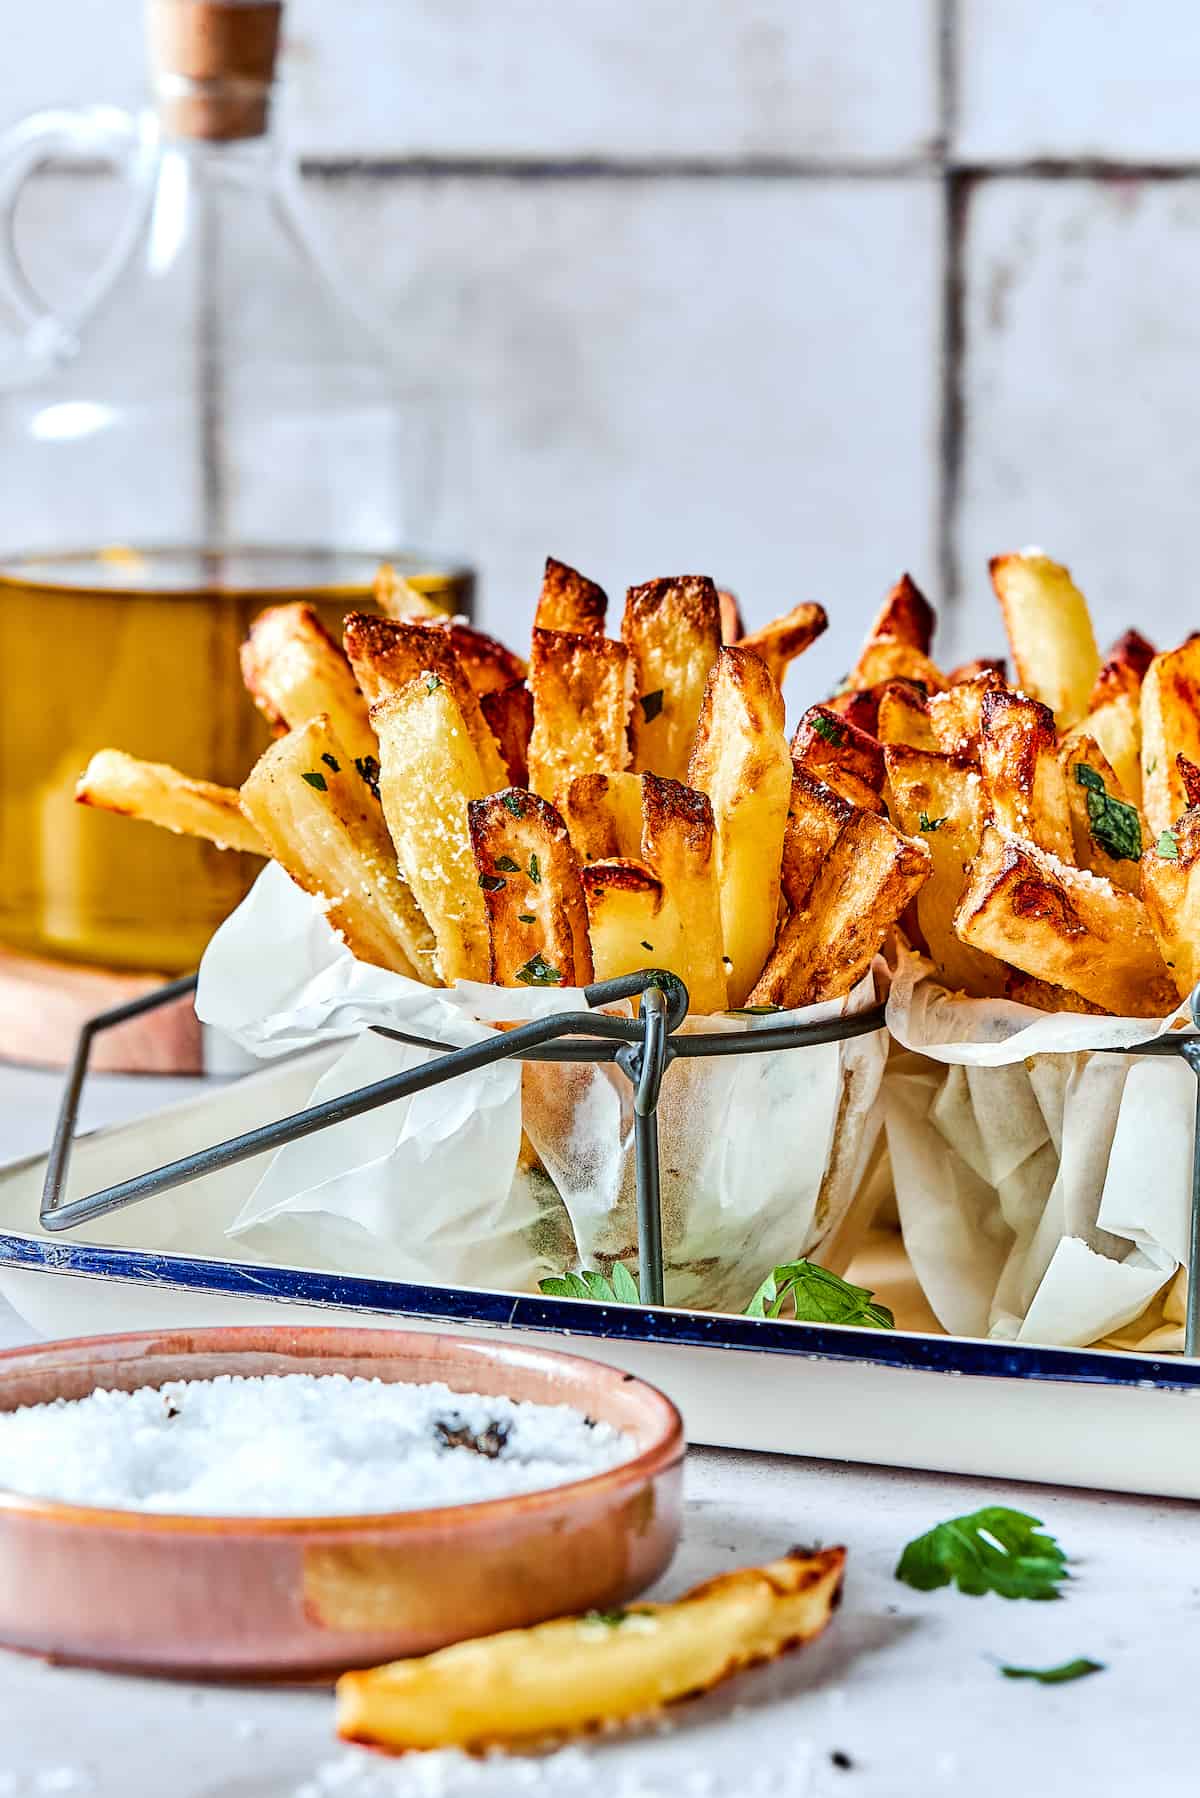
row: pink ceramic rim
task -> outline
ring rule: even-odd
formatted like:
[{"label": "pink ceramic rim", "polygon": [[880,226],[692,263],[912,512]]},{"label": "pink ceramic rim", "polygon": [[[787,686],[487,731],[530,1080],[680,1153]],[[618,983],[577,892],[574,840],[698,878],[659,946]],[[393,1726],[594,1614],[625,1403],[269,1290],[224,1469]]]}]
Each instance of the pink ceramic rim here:
[{"label": "pink ceramic rim", "polygon": [[[453,1334],[319,1325],[298,1327],[214,1326],[185,1333],[199,1346],[190,1351],[195,1356],[219,1353],[223,1344],[233,1353],[287,1353],[287,1344],[320,1335],[335,1355],[339,1338],[369,1339],[393,1345],[394,1358],[402,1358],[406,1345],[439,1342],[494,1363],[516,1353],[526,1360],[619,1378],[633,1390],[647,1396],[660,1413],[660,1429],[649,1446],[630,1459],[600,1473],[539,1490],[465,1504],[404,1511],[322,1516],[239,1516],[179,1514],[86,1506],[24,1494],[0,1486],[0,1512],[60,1525],[184,1535],[231,1534],[280,1536],[373,1531],[397,1534],[428,1531],[432,1526],[463,1527],[475,1522],[486,1526],[556,1507],[566,1498],[579,1503],[627,1484],[642,1485],[679,1464],[687,1450],[679,1408],[658,1388],[607,1363],[551,1349],[509,1349]],[[138,1331],[57,1340],[53,1343],[0,1351],[0,1390],[8,1366],[54,1349],[71,1350],[161,1340],[171,1333]],[[276,1350],[263,1339],[286,1338]],[[239,1347],[239,1339],[251,1338],[255,1346]]]}]

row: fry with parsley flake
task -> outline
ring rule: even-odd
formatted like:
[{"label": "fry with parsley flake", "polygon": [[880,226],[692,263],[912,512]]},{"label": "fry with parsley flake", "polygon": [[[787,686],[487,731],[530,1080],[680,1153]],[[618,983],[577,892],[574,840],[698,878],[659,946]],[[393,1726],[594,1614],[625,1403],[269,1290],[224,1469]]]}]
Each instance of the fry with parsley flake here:
[{"label": "fry with parsley flake", "polygon": [[344,647],[359,687],[370,707],[417,680],[445,683],[452,691],[477,754],[488,789],[506,785],[508,774],[495,737],[483,713],[480,700],[465,674],[447,633],[373,614],[351,613],[344,622]]},{"label": "fry with parsley flake", "polygon": [[675,1600],[568,1617],[457,1644],[425,1656],[342,1676],[337,1686],[337,1724],[342,1738],[396,1751],[455,1747],[475,1751],[582,1732],[637,1717],[708,1689],[746,1667],[768,1661],[820,1635],[839,1604],[846,1550],[836,1547],[810,1553],[799,1549],[765,1566],[724,1573]]},{"label": "fry with parsley flake", "polygon": [[642,779],[639,775],[624,772],[612,774],[596,773],[578,776],[569,783],[564,813],[572,843],[581,862],[603,861],[618,858],[639,858],[641,851],[642,821]]},{"label": "fry with parsley flake", "polygon": [[528,752],[530,788],[556,803],[575,776],[591,772],[618,772],[629,766],[629,723],[633,694],[634,668],[627,646],[607,638],[534,629],[528,682],[532,696],[533,722]]},{"label": "fry with parsley flake", "polygon": [[460,618],[443,616],[415,620],[421,627],[440,633],[448,641],[473,689],[480,696],[503,688],[525,679],[528,671],[525,662],[505,645]]},{"label": "fry with parsley flake", "polygon": [[985,692],[981,705],[980,762],[986,796],[994,821],[1002,828],[1031,841],[1070,863],[1075,858],[1071,819],[1053,714],[1048,707],[1024,694],[1006,689]]},{"label": "fry with parsley flake", "polygon": [[1163,1016],[1174,1008],[1176,991],[1140,900],[1088,871],[1077,869],[1028,841],[988,824],[956,915],[955,927],[962,940],[1051,985],[1063,987],[1115,1014],[1145,1017]]},{"label": "fry with parsley flake", "polygon": [[793,770],[784,729],[784,706],[778,684],[755,651],[739,646],[722,648],[708,678],[688,772],[689,783],[709,796],[716,828],[716,864],[720,896],[720,916],[730,1005],[741,1006],[762,969],[774,942],[779,906],[781,860]]},{"label": "fry with parsley flake", "polygon": [[1136,895],[1140,884],[1140,860],[1147,840],[1138,809],[1121,790],[1119,779],[1096,742],[1082,728],[1062,746],[1061,757],[1069,803],[1076,863]]},{"label": "fry with parsley flake", "polygon": [[1100,661],[1087,602],[1073,582],[1068,569],[1036,550],[993,557],[989,566],[1010,643],[1017,682],[1024,691],[1050,708],[1060,727],[1067,728],[1083,719]]},{"label": "fry with parsley flake", "polygon": [[675,941],[674,959],[665,962],[660,942],[653,953],[655,961],[680,976],[689,990],[691,1010],[705,1015],[723,1011],[728,1003],[723,947],[721,902],[725,891],[718,886],[718,865],[713,806],[706,794],[684,784],[648,773],[642,775],[642,821],[641,861],[657,875],[664,889],[663,914],[675,914],[665,922]]},{"label": "fry with parsley flake", "polygon": [[572,634],[603,636],[607,607],[607,596],[601,587],[568,565],[547,556],[542,586],[534,619],[535,628]]},{"label": "fry with parsley flake", "polygon": [[185,775],[169,765],[140,760],[112,748],[96,752],[76,784],[75,802],[143,820],[175,832],[207,840],[219,847],[264,856],[270,853],[257,828],[243,812],[239,791]]},{"label": "fry with parsley flake", "polygon": [[875,812],[857,809],[822,864],[803,910],[792,913],[781,928],[771,955],[749,998],[750,1005],[774,1004],[787,1009],[838,998],[850,992],[868,970],[885,937],[929,877],[932,864],[928,845],[906,837]]},{"label": "fry with parsley flake", "polygon": [[895,745],[886,749],[889,808],[894,823],[907,835],[925,841],[931,856],[931,875],[916,895],[916,919],[926,948],[946,986],[979,997],[994,996],[1004,992],[1006,971],[998,960],[966,945],[955,932],[954,919],[970,868],[978,851],[983,824],[983,793],[979,773],[969,759]]},{"label": "fry with parsley flake", "polygon": [[1186,796],[1178,765],[1179,754],[1200,765],[1200,638],[1192,638],[1175,650],[1154,657],[1145,676],[1140,697],[1143,809],[1152,834],[1157,835],[1186,809]]},{"label": "fry with parsley flake", "polygon": [[511,787],[486,798],[472,800],[468,806],[469,832],[488,919],[490,950],[489,980],[500,985],[587,985],[593,978],[585,905],[577,861],[562,818],[552,806],[531,792]]},{"label": "fry with parsley flake", "polygon": [[707,576],[685,576],[655,580],[628,590],[621,634],[631,654],[636,675],[636,688],[631,720],[632,766],[636,771],[651,771],[664,777],[685,780],[707,678],[721,647],[720,604],[714,584]]},{"label": "fry with parsley flake", "polygon": [[327,716],[352,764],[362,761],[374,762],[378,748],[369,722],[367,705],[345,655],[326,631],[313,607],[300,602],[268,608],[254,618],[240,655],[243,680],[256,705],[276,731],[300,727],[318,715]]},{"label": "fry with parsley flake", "polygon": [[664,884],[650,868],[636,858],[614,858],[585,865],[581,872],[587,912],[595,980],[604,982],[654,965],[677,973],[684,953],[679,938],[679,912],[668,900]]},{"label": "fry with parsley flake", "polygon": [[485,798],[489,788],[480,760],[449,682],[420,677],[373,706],[371,719],[379,740],[379,794],[400,867],[435,935],[437,972],[447,986],[459,979],[487,980],[490,956],[486,909],[470,841],[467,810],[470,800]]},{"label": "fry with parsley flake", "polygon": [[319,716],[279,739],[259,760],[241,789],[241,805],[267,850],[296,884],[319,899],[332,928],[341,934],[356,959],[433,983],[433,936],[410,888],[397,870],[395,853],[379,808],[327,718]]},{"label": "fry with parsley flake", "polygon": [[882,810],[881,794],[885,775],[883,749],[879,741],[825,705],[814,705],[804,714],[792,739],[791,750],[793,765],[832,787],[855,805],[874,810]]},{"label": "fry with parsley flake", "polygon": [[787,613],[737,640],[737,647],[754,652],[763,662],[777,683],[782,687],[790,663],[797,658],[827,629],[828,619],[824,608],[818,604],[807,602],[796,605]]},{"label": "fry with parsley flake", "polygon": [[1188,998],[1200,980],[1200,809],[1191,808],[1144,853],[1140,867],[1141,893],[1148,917],[1180,1000]]}]

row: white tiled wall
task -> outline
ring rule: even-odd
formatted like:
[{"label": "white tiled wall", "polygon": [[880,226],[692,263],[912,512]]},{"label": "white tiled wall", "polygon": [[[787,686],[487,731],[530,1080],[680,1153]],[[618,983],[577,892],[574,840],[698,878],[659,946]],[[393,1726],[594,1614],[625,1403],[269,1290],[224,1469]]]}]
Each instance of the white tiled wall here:
[{"label": "white tiled wall", "polygon": [[[574,0],[554,8],[539,0],[290,0],[285,114],[319,218],[357,281],[390,321],[401,356],[441,386],[452,433],[437,534],[482,566],[485,615],[499,628],[521,629],[544,552],[577,559],[612,587],[676,567],[707,568],[742,592],[753,620],[805,596],[825,600],[838,623],[807,673],[814,690],[833,679],[879,590],[905,565],[947,604],[954,651],[998,647],[984,564],[993,551],[1036,540],[1073,563],[1109,631],[1148,620],[1164,634],[1190,627],[1200,382],[1193,265],[1200,264],[1200,14],[1190,0],[805,0]],[[41,104],[135,99],[141,82],[138,0],[44,0],[27,10],[0,67],[0,123]],[[50,280],[72,276],[70,182],[26,233]]]}]

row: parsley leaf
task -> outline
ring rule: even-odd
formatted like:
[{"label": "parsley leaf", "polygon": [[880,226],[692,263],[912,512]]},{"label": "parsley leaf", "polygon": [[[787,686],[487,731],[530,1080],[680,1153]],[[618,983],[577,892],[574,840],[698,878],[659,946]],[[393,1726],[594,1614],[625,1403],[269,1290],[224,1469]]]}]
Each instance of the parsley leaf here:
[{"label": "parsley leaf", "polygon": [[1166,860],[1178,860],[1178,840],[1173,830],[1166,829],[1161,832],[1156,845],[1157,853]]},{"label": "parsley leaf", "polygon": [[817,713],[812,720],[812,727],[815,733],[828,743],[834,746],[840,746],[845,738],[845,732],[843,727],[821,713]]},{"label": "parsley leaf", "polygon": [[324,775],[319,771],[307,771],[302,773],[303,780],[315,789],[323,792],[327,791],[327,783]]},{"label": "parsley leaf", "polygon": [[500,890],[506,887],[506,881],[502,876],[481,874],[477,885],[486,892],[492,892]]},{"label": "parsley leaf", "polygon": [[790,1304],[795,1321],[850,1324],[879,1329],[895,1329],[894,1316],[888,1308],[874,1302],[871,1291],[853,1285],[815,1263],[803,1259],[776,1267],[761,1284],[743,1313],[748,1317],[779,1318]]},{"label": "parsley leaf", "polygon": [[640,946],[652,953],[653,951],[653,944],[643,938],[640,942]]},{"label": "parsley leaf", "polygon": [[534,986],[551,986],[561,984],[563,980],[563,973],[549,964],[539,952],[516,971],[516,979],[524,984]]},{"label": "parsley leaf", "polygon": [[431,694],[440,689],[443,683],[438,675],[434,674],[430,674],[426,682],[426,691]]},{"label": "parsley leaf", "polygon": [[1007,1679],[1030,1679],[1042,1684],[1065,1683],[1105,1669],[1105,1664],[1085,1657],[1080,1657],[1048,1669],[1037,1669],[1003,1665],[999,1668],[1001,1673]]},{"label": "parsley leaf", "polygon": [[1059,1583],[1068,1577],[1065,1554],[1053,1537],[1041,1532],[1041,1520],[1006,1507],[990,1506],[942,1523],[907,1544],[896,1569],[896,1578],[920,1591],[929,1591],[955,1583],[962,1593],[973,1596],[993,1592],[1006,1599],[1050,1600],[1060,1598]]},{"label": "parsley leaf", "polygon": [[531,853],[530,857],[528,870],[529,878],[534,884],[540,884],[541,880],[539,859],[536,853]]},{"label": "parsley leaf", "polygon": [[518,920],[524,924],[532,924],[536,922],[536,918],[534,914],[525,913],[523,914],[518,914]]},{"label": "parsley leaf", "polygon": [[500,795],[501,801],[506,808],[515,816],[519,818],[524,816],[524,803],[522,795],[517,791],[510,789]]},{"label": "parsley leaf", "polygon": [[495,865],[497,869],[507,873],[520,873],[519,865],[513,858],[506,856],[496,858]]},{"label": "parsley leaf", "polygon": [[380,766],[378,759],[373,755],[368,755],[355,758],[355,769],[377,800],[379,797],[379,788]]},{"label": "parsley leaf", "polygon": [[740,1007],[726,1010],[723,1015],[731,1017],[745,1017],[770,1015],[780,1012],[783,1008],[777,1004],[765,1003],[765,1004]]},{"label": "parsley leaf", "polygon": [[662,712],[664,697],[664,689],[659,689],[641,696],[640,703],[643,713],[644,722],[648,724],[656,719]]},{"label": "parsley leaf", "polygon": [[539,1282],[539,1291],[548,1296],[571,1297],[596,1300],[600,1302],[633,1305],[641,1304],[638,1286],[625,1262],[614,1261],[609,1278],[594,1270],[586,1270],[580,1274],[571,1273],[544,1279]]},{"label": "parsley leaf", "polygon": [[1097,844],[1116,860],[1140,861],[1142,853],[1142,838],[1140,817],[1135,807],[1109,794],[1099,773],[1083,761],[1076,763],[1074,772],[1077,784],[1085,788],[1088,820],[1091,833]]},{"label": "parsley leaf", "polygon": [[340,773],[340,765],[336,759],[331,753],[326,752],[322,754],[321,759],[334,773]]},{"label": "parsley leaf", "polygon": [[948,815],[944,815],[931,819],[926,811],[920,811],[918,820],[919,828],[922,833],[932,833],[940,829],[948,820]]}]

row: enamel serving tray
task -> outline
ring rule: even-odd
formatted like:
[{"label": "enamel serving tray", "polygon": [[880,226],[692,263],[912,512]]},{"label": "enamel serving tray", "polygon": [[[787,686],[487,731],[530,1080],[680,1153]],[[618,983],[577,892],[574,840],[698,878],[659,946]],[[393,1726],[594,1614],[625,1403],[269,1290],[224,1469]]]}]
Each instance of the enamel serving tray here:
[{"label": "enamel serving tray", "polygon": [[[657,1385],[680,1407],[690,1441],[718,1446],[1200,1499],[1200,1407],[1200,1360],[1047,1348],[900,1330],[894,1333],[562,1300],[485,1289],[419,1285],[256,1260],[223,1234],[259,1174],[254,1162],[220,1172],[64,1235],[45,1234],[37,1223],[45,1163],[40,1157],[0,1168],[0,1291],[38,1334],[49,1337],[229,1324],[342,1324],[396,1326],[570,1351],[618,1366]],[[140,1121],[81,1137],[73,1157],[68,1197],[89,1192],[296,1109],[311,1088],[314,1064],[309,1057],[238,1081]]]}]

